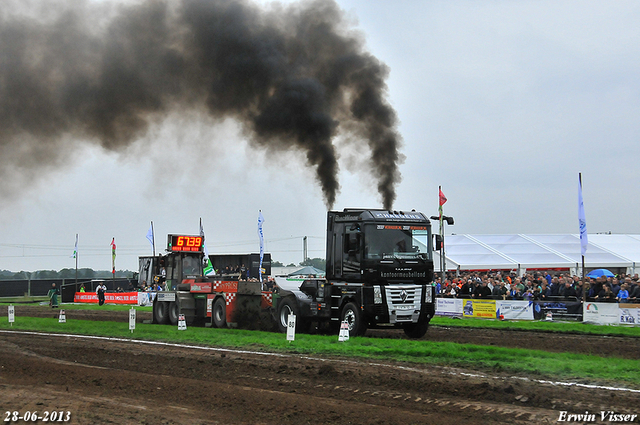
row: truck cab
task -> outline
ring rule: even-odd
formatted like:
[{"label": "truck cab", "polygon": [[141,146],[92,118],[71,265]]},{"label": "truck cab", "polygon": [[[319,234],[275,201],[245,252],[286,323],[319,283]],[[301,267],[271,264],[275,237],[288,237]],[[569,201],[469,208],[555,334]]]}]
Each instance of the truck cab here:
[{"label": "truck cab", "polygon": [[416,211],[407,212],[369,209],[346,209],[342,211],[329,211],[327,218],[326,261],[326,279],[310,279],[291,289],[291,282],[276,280],[281,288],[288,290],[280,291],[277,315],[279,328],[285,327],[287,314],[296,314],[301,328],[306,328],[310,322],[329,322],[334,329],[346,322],[351,336],[363,335],[368,327],[393,326],[402,328],[410,338],[420,338],[426,333],[429,322],[435,313],[435,295],[432,283],[434,270],[432,251],[431,224],[427,217]]},{"label": "truck cab", "polygon": [[421,284],[430,283],[433,279],[433,267],[431,229],[430,221],[420,212],[396,212],[377,210],[360,210],[346,209],[342,212],[329,211],[327,226],[327,279],[372,284]]}]

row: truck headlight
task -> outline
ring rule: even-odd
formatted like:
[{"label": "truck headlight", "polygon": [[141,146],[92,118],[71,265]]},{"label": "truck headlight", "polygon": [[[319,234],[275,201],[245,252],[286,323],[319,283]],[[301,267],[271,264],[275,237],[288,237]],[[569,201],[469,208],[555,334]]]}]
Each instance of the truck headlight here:
[{"label": "truck headlight", "polygon": [[379,286],[374,286],[373,288],[374,300],[374,304],[382,304],[382,296],[381,287]]},{"label": "truck headlight", "polygon": [[324,283],[320,283],[322,284],[319,284],[318,289],[316,295],[317,299],[323,299],[324,297],[324,293],[325,289],[324,287]]},{"label": "truck headlight", "polygon": [[425,302],[427,303],[431,303],[432,301],[432,296],[433,286],[429,285],[426,286]]}]

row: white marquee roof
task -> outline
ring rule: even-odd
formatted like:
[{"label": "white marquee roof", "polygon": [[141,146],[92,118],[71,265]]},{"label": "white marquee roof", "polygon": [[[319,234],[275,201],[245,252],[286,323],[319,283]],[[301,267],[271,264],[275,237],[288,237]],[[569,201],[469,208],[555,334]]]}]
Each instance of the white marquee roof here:
[{"label": "white marquee roof", "polygon": [[[569,268],[573,269],[581,267],[580,239],[578,234],[550,234],[528,235],[522,234],[500,235],[464,235],[445,235],[446,269],[451,270],[508,270]],[[594,234],[588,236],[589,243],[585,257],[585,268],[627,268],[629,272],[634,272],[637,267],[640,271],[640,235],[626,235]],[[439,252],[435,251],[434,258],[436,270],[440,271],[440,261]]]}]

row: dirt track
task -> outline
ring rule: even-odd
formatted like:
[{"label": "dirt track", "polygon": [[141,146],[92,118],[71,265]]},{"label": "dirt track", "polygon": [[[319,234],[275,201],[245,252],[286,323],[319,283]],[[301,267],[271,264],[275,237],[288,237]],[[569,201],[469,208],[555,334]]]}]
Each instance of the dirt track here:
[{"label": "dirt track", "polygon": [[[499,374],[401,364],[304,357],[299,355],[284,356],[148,344],[136,342],[0,332],[0,411],[70,411],[71,423],[258,424],[303,424],[307,423],[364,424],[555,423],[562,410],[578,413],[612,410],[620,413],[640,414],[639,393],[543,384]],[[433,327],[424,340],[445,340],[493,345],[522,346],[564,351],[588,352],[619,357],[638,358],[640,343],[632,338],[611,339],[598,337],[570,336],[503,331],[472,333],[467,329],[446,329]],[[128,321],[127,313],[94,312],[67,310],[67,317]],[[53,315],[53,311],[35,307],[16,306],[16,315]],[[402,337],[401,333],[389,331],[368,331],[368,336]]]}]

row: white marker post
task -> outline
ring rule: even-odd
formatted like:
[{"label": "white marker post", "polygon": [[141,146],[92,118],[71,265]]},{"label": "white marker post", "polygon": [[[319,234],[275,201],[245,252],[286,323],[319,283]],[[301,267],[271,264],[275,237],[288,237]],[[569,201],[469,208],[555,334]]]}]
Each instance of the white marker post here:
[{"label": "white marker post", "polygon": [[178,320],[178,330],[186,330],[187,328],[184,314],[180,314]]},{"label": "white marker post", "polygon": [[66,321],[65,310],[63,309],[60,310],[59,319],[59,323],[66,323]]},{"label": "white marker post", "polygon": [[341,324],[338,341],[341,342],[350,340],[349,339],[349,335],[348,322],[344,320]]},{"label": "white marker post", "polygon": [[11,325],[12,326],[15,320],[15,312],[14,307],[13,305],[9,305],[8,308],[8,321]]},{"label": "white marker post", "polygon": [[134,332],[136,321],[136,312],[135,308],[132,307],[129,312],[129,328],[132,334]]},{"label": "white marker post", "polygon": [[288,314],[287,335],[287,341],[294,341],[295,339],[296,315],[291,314],[289,316]]}]

